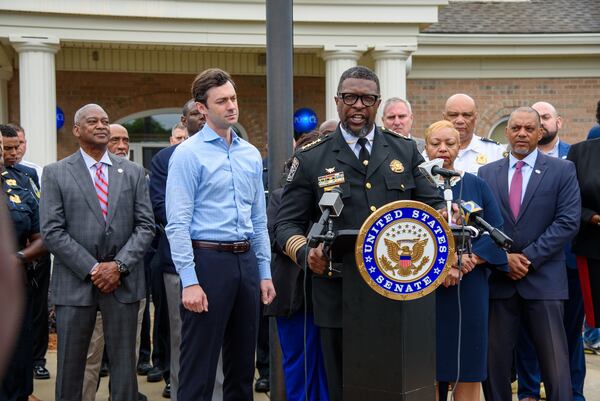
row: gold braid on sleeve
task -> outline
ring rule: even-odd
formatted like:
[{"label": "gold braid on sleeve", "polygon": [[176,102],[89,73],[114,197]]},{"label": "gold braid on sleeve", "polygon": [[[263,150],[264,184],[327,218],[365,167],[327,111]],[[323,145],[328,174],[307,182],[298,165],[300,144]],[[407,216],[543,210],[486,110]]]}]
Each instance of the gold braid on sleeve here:
[{"label": "gold braid on sleeve", "polygon": [[304,236],[300,235],[292,235],[287,241],[285,245],[285,249],[284,251],[286,255],[296,263],[297,263],[296,256],[299,249],[306,245],[307,240]]}]

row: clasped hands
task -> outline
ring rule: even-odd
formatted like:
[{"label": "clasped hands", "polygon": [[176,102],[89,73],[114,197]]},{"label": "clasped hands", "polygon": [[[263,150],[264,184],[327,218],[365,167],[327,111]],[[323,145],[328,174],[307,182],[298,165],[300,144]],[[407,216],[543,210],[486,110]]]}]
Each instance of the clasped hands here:
[{"label": "clasped hands", "polygon": [[446,288],[455,285],[457,285],[462,276],[472,271],[477,265],[486,262],[481,258],[474,253],[466,254],[462,254],[461,257],[460,270],[458,265],[452,266],[449,273],[446,277],[443,284]]},{"label": "clasped hands", "polygon": [[121,283],[120,280],[121,276],[118,270],[117,263],[113,261],[109,262],[104,262],[100,263],[92,270],[91,275],[91,280],[94,285],[103,293],[111,293],[119,287]]}]

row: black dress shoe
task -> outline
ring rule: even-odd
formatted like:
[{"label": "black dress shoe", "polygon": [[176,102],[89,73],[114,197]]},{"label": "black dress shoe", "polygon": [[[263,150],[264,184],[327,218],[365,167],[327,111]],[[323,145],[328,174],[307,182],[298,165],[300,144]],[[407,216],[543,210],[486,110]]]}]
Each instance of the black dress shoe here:
[{"label": "black dress shoe", "polygon": [[34,366],[33,373],[34,371],[34,378],[40,380],[50,379],[50,374],[49,372],[44,366],[38,365],[39,366]]},{"label": "black dress shoe", "polygon": [[109,372],[109,369],[107,363],[103,362],[102,361],[101,367],[99,372],[99,376],[101,377],[105,377],[108,376]]},{"label": "black dress shoe", "polygon": [[150,370],[152,369],[152,365],[150,363],[146,362],[142,362],[137,365],[137,371],[138,375],[142,375],[143,376],[147,375]]},{"label": "black dress shoe", "polygon": [[270,383],[268,378],[259,378],[256,382],[254,387],[255,391],[255,392],[262,393],[266,393],[270,391]]},{"label": "black dress shoe", "polygon": [[140,401],[148,401],[148,400],[147,396],[143,394],[138,392],[138,396],[137,400]]},{"label": "black dress shoe", "polygon": [[151,370],[147,372],[147,381],[150,382],[159,382],[159,381],[163,380],[163,372],[161,368],[157,366],[153,366]]},{"label": "black dress shoe", "polygon": [[167,383],[164,389],[163,388],[162,397],[165,398],[170,399],[171,397],[171,388],[170,383]]}]

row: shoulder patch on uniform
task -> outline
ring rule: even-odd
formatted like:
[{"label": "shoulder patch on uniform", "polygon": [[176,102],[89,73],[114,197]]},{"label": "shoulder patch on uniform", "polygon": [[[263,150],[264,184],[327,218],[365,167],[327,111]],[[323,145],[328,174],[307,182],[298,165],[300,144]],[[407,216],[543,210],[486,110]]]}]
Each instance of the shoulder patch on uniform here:
[{"label": "shoulder patch on uniform", "polygon": [[330,135],[324,135],[311,142],[308,143],[299,148],[299,151],[302,152],[313,148],[324,142],[330,138]]},{"label": "shoulder patch on uniform", "polygon": [[411,140],[411,139],[401,134],[394,131],[388,129],[384,127],[382,127],[380,128],[381,132],[391,135],[395,137],[401,138],[407,140]]},{"label": "shoulder patch on uniform", "polygon": [[299,161],[297,157],[294,157],[291,164],[289,172],[286,179],[287,182],[292,182],[299,165]]},{"label": "shoulder patch on uniform", "polygon": [[500,143],[496,141],[486,137],[481,137],[480,139],[482,142],[493,143],[497,145],[500,145]]}]

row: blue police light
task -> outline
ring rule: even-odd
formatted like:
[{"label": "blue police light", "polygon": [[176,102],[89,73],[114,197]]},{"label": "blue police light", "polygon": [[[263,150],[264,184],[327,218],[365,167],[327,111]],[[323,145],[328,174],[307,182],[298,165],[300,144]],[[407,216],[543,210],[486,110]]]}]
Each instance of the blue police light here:
[{"label": "blue police light", "polygon": [[64,113],[60,107],[56,107],[56,126],[58,131],[61,127],[63,127],[65,118]]},{"label": "blue police light", "polygon": [[299,108],[294,114],[294,129],[296,134],[300,134],[309,132],[313,130],[317,127],[318,121],[316,113],[312,109],[308,108]]}]

